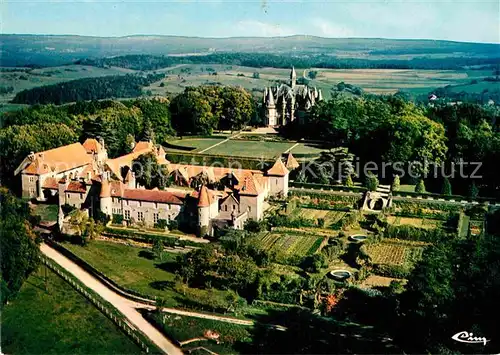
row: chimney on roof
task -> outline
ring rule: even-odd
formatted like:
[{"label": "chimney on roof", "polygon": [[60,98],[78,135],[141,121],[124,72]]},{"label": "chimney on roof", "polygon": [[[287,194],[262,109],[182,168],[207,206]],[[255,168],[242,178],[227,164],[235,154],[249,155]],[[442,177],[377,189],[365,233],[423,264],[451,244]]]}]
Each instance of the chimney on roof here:
[{"label": "chimney on roof", "polygon": [[91,173],[89,170],[86,175],[87,181],[90,181],[91,179]]}]

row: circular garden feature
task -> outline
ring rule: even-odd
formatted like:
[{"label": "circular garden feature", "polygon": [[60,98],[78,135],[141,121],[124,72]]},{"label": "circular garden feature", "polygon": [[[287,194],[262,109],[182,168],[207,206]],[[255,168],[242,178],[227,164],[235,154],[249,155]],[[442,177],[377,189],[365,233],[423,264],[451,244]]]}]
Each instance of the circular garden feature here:
[{"label": "circular garden feature", "polygon": [[349,237],[349,240],[357,242],[362,242],[368,239],[368,235],[358,234],[357,235],[353,235]]},{"label": "circular garden feature", "polygon": [[340,281],[344,281],[348,279],[352,276],[352,273],[350,271],[342,269],[337,269],[329,272],[329,276],[335,280]]}]

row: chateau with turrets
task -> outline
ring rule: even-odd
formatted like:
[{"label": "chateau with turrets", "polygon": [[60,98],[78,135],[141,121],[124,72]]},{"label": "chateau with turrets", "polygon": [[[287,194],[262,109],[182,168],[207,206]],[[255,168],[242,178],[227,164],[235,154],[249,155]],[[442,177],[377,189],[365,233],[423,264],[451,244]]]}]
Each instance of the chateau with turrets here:
[{"label": "chateau with turrets", "polygon": [[265,117],[264,121],[266,126],[282,126],[299,119],[299,121],[304,121],[306,115],[310,108],[323,99],[321,90],[314,87],[310,87],[306,85],[297,84],[297,76],[294,67],[291,68],[290,79],[289,85],[285,84],[281,84],[277,86],[264,89],[263,102],[265,113]]},{"label": "chateau with turrets", "polygon": [[[16,175],[21,175],[22,191],[23,197],[59,204],[59,224],[62,229],[64,223],[63,206],[69,206],[85,211],[91,218],[103,214],[114,220],[117,215],[128,225],[139,224],[152,227],[158,224],[162,219],[168,225],[175,221],[178,226],[182,225],[202,236],[213,234],[215,228],[229,228],[242,229],[247,220],[261,220],[268,206],[267,199],[273,196],[287,196],[289,169],[296,168],[291,153],[285,163],[279,157],[272,167],[266,171],[179,164],[173,164],[166,160],[163,148],[150,142],[138,142],[130,153],[110,160],[103,141],[90,138],[82,144],[76,143],[42,152],[32,153],[27,156],[16,170]],[[165,167],[175,186],[162,190],[156,189],[145,189],[138,184],[132,169],[133,161],[141,155],[153,152],[159,164]]]}]

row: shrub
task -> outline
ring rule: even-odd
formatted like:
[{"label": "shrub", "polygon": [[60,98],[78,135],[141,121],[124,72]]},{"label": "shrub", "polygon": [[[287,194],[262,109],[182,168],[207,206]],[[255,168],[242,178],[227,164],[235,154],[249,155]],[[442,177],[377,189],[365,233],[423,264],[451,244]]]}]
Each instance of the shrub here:
[{"label": "shrub", "polygon": [[179,224],[178,221],[174,220],[171,220],[168,224],[169,229],[172,230],[177,230],[179,228]]},{"label": "shrub", "polygon": [[112,217],[112,222],[113,224],[117,224],[121,225],[123,222],[123,215],[119,214],[113,214]]},{"label": "shrub", "polygon": [[376,191],[378,187],[379,183],[379,181],[377,177],[374,174],[370,173],[368,174],[367,175],[365,181],[365,185],[369,191]]},{"label": "shrub", "polygon": [[451,184],[448,178],[445,177],[443,181],[442,194],[445,195],[452,195],[452,189]]},{"label": "shrub", "polygon": [[323,228],[325,224],[325,219],[323,218],[318,218],[317,221],[318,227]]},{"label": "shrub", "polygon": [[410,273],[410,271],[407,267],[400,265],[378,264],[374,265],[373,264],[372,271],[376,274],[382,276],[395,278],[402,279],[409,277]]},{"label": "shrub", "polygon": [[425,193],[426,191],[425,184],[423,179],[420,179],[415,187],[415,192],[418,193]]},{"label": "shrub", "polygon": [[400,179],[399,175],[395,175],[394,178],[392,185],[392,190],[395,191],[399,190],[400,186]]},{"label": "shrub", "polygon": [[165,230],[169,225],[168,221],[164,219],[159,219],[155,225],[155,229],[156,228],[160,229]]},{"label": "shrub", "polygon": [[353,187],[354,185],[351,175],[349,174],[346,179],[344,183],[345,185],[345,186],[349,187]]}]

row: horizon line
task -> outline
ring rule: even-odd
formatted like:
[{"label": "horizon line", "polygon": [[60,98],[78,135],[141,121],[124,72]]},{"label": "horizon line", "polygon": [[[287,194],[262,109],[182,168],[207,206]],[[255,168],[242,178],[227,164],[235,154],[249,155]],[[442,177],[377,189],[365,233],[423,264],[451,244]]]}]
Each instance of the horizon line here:
[{"label": "horizon line", "polygon": [[310,37],[331,40],[350,40],[348,39],[356,40],[360,39],[383,40],[406,41],[426,41],[459,43],[478,44],[500,45],[500,41],[496,42],[467,41],[461,40],[436,39],[428,38],[401,38],[379,37],[359,37],[355,36],[341,37],[327,37],[305,34],[298,34],[278,36],[227,36],[215,37],[193,36],[169,34],[136,34],[109,36],[86,35],[76,34],[57,34],[35,33],[1,33],[0,36],[40,36],[55,37],[59,36],[72,37],[95,38],[101,38],[116,39],[134,37],[172,37],[198,39],[216,40],[233,39],[280,39],[296,37]]}]

